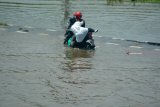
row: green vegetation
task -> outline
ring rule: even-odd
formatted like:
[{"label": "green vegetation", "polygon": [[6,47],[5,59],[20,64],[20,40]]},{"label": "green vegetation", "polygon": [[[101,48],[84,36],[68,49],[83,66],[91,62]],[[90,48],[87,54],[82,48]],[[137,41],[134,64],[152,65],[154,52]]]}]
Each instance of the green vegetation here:
[{"label": "green vegetation", "polygon": [[160,0],[144,0],[144,2],[148,2],[155,3],[160,3]]},{"label": "green vegetation", "polygon": [[160,3],[160,0],[123,0],[121,1],[126,1],[131,2],[129,1],[134,2],[145,2],[143,3],[147,2],[153,3],[157,2],[155,3]]},{"label": "green vegetation", "polygon": [[108,6],[109,5],[113,5],[118,3],[129,2],[133,2],[134,6],[136,2],[137,3],[160,3],[160,0],[106,0]]}]

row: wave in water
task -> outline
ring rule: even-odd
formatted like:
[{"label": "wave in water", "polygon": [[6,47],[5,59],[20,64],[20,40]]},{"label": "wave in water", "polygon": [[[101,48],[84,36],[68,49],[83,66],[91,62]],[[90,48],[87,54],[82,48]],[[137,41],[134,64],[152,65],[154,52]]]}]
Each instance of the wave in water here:
[{"label": "wave in water", "polygon": [[117,40],[126,41],[133,42],[146,44],[153,45],[160,46],[160,43],[156,42],[145,41],[133,40],[124,39],[118,38],[112,38],[113,40]]}]

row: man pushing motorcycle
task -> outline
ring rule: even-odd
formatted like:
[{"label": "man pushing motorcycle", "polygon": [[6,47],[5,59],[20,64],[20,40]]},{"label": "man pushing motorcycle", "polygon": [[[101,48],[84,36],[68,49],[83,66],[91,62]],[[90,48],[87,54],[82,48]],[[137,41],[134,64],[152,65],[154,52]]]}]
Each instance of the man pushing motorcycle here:
[{"label": "man pushing motorcycle", "polygon": [[69,38],[73,36],[73,33],[69,32],[70,29],[73,24],[77,21],[83,22],[82,23],[82,25],[80,26],[85,27],[85,20],[82,19],[82,13],[79,11],[73,13],[73,17],[70,18],[68,24],[67,30],[66,31],[65,36],[64,45],[68,40]]},{"label": "man pushing motorcycle", "polygon": [[82,13],[80,12],[76,12],[72,15],[74,15],[74,17],[70,19],[70,24],[69,22],[68,30],[66,32],[66,37],[64,43],[65,44],[72,36],[71,45],[72,47],[76,46],[79,47],[83,47],[83,46],[87,39],[89,39],[89,33],[95,32],[99,31],[97,30],[95,31],[94,29],[90,28],[85,28],[85,22],[82,18]]}]

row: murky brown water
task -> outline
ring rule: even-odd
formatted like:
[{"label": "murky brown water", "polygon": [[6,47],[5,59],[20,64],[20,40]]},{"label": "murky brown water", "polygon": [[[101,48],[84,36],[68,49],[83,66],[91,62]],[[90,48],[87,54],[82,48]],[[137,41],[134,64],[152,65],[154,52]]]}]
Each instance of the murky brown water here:
[{"label": "murky brown water", "polygon": [[[159,107],[160,105],[160,54],[160,50],[159,46],[150,45],[142,42],[148,40],[152,42],[159,42],[159,20],[159,5],[153,4],[139,4],[135,7],[131,4],[122,4],[115,6],[107,6],[105,0],[96,0],[91,2],[88,0],[82,2],[78,0],[76,1],[71,0],[68,5],[64,5],[65,1],[35,0],[21,0],[23,1],[16,0],[15,1],[7,0],[4,2],[0,2],[0,22],[6,23],[10,26],[0,25],[0,107]],[[63,36],[66,19],[74,10],[80,10],[84,13],[84,17],[86,20],[87,26],[92,26],[99,29],[98,33],[94,34],[95,42],[97,47],[95,51],[74,49],[63,46]],[[65,9],[70,9],[66,12],[62,11]],[[134,40],[143,41],[141,42],[135,42]],[[127,41],[128,39],[134,41]],[[125,29],[131,27],[130,29]]]}]

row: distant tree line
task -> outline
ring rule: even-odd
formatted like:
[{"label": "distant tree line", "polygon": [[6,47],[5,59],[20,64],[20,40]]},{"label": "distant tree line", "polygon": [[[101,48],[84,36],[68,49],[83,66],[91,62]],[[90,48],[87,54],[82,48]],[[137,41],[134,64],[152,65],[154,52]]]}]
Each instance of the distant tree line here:
[{"label": "distant tree line", "polygon": [[112,5],[118,3],[129,2],[133,2],[135,4],[137,2],[146,3],[144,2],[156,3],[160,3],[160,0],[105,0],[107,1],[107,5]]}]

